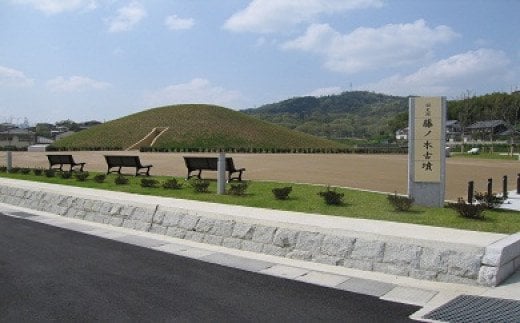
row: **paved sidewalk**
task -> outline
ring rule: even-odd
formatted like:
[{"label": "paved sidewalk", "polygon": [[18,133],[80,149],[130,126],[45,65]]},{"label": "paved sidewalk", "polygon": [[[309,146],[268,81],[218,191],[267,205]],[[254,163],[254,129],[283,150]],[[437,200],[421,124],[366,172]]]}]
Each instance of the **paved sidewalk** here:
[{"label": "paved sidewalk", "polygon": [[515,191],[511,191],[508,193],[508,197],[500,207],[500,208],[509,210],[520,211],[520,194],[517,194],[516,189]]}]

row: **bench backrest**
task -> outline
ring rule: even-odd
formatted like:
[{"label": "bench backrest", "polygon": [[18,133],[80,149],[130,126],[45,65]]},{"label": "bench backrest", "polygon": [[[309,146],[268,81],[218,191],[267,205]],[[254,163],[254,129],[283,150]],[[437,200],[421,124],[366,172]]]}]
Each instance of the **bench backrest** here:
[{"label": "bench backrest", "polygon": [[72,155],[47,155],[48,159],[50,164],[54,165],[55,164],[75,164]]},{"label": "bench backrest", "polygon": [[118,166],[125,167],[140,167],[141,165],[140,161],[139,156],[129,156],[109,155],[105,155],[105,158],[107,163],[109,167],[114,167]]},{"label": "bench backrest", "polygon": [[233,160],[231,157],[227,157],[229,158],[226,158],[226,170],[228,171],[232,171],[232,172],[236,171]]},{"label": "bench backrest", "polygon": [[[186,167],[190,170],[203,169],[211,169],[211,166],[209,162],[208,157],[186,157],[185,155],[184,159]],[[216,170],[216,165],[215,168]]]},{"label": "bench backrest", "polygon": [[[195,170],[199,169],[210,170],[217,170],[218,166],[218,157],[184,157],[184,158],[186,166],[189,170]],[[234,171],[235,167],[233,161],[231,157],[226,157],[226,170]]]}]

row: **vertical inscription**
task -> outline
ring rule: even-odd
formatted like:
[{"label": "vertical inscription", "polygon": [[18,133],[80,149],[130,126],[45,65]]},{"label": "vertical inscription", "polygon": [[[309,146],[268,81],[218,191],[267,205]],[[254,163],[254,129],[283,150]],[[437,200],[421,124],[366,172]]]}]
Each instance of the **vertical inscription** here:
[{"label": "vertical inscription", "polygon": [[441,135],[442,127],[442,99],[439,97],[419,97],[415,98],[414,141],[414,156],[415,166],[414,173],[415,177],[414,182],[441,182],[441,154],[445,153]]}]

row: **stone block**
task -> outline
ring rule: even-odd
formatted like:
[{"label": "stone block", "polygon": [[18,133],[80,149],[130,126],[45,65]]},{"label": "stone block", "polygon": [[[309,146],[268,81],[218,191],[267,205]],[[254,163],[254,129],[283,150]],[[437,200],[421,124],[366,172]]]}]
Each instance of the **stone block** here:
[{"label": "stone block", "polygon": [[208,244],[217,245],[222,245],[223,239],[223,237],[219,236],[212,235],[210,234],[206,234],[204,237],[203,242]]},{"label": "stone block", "polygon": [[104,202],[106,203],[103,203],[100,209],[100,213],[105,215],[109,215],[111,213],[112,207],[113,206],[112,203]]},{"label": "stone block", "polygon": [[204,217],[201,217],[197,223],[195,227],[195,231],[203,233],[208,233],[213,227],[215,223],[216,222],[212,219]]},{"label": "stone block", "polygon": [[151,223],[149,222],[136,221],[135,224],[134,228],[135,230],[144,231],[149,231],[151,226]]},{"label": "stone block", "polygon": [[123,205],[119,204],[113,204],[113,205],[109,213],[110,216],[120,216],[121,212],[122,208],[123,210]]},{"label": "stone block", "polygon": [[282,257],[286,256],[289,251],[287,249],[270,244],[265,244],[263,247],[262,253],[270,255]]},{"label": "stone block", "polygon": [[429,270],[425,270],[412,268],[409,273],[409,276],[413,278],[424,280],[436,280],[438,273],[434,271]]},{"label": "stone block", "polygon": [[354,245],[354,247],[351,253],[350,258],[357,260],[368,260],[371,262],[379,262],[383,259],[385,243],[377,240],[373,240],[357,239]]},{"label": "stone block", "polygon": [[[166,227],[175,227],[179,225],[181,218],[181,217],[178,213],[174,212],[164,212],[163,216],[162,217],[162,225]],[[161,217],[160,215],[159,218]]]},{"label": "stone block", "polygon": [[286,255],[287,258],[301,260],[311,260],[313,255],[310,251],[297,250],[293,250]]},{"label": "stone block", "polygon": [[235,249],[243,249],[241,248],[242,244],[242,240],[241,239],[231,238],[224,238],[222,244],[223,248],[224,247]]},{"label": "stone block", "polygon": [[163,222],[164,216],[165,218],[166,211],[160,210],[158,210],[154,215],[152,221],[153,224],[162,224]]},{"label": "stone block", "polygon": [[187,231],[185,229],[174,227],[168,227],[166,233],[166,235],[177,238],[183,239],[185,236]]},{"label": "stone block", "polygon": [[460,254],[452,254],[448,259],[448,275],[457,276],[465,278],[476,279],[478,278],[481,262],[481,256],[472,254],[458,253]]},{"label": "stone block", "polygon": [[299,233],[296,244],[295,249],[304,251],[308,251],[314,254],[318,254],[324,237],[323,233],[303,231]]},{"label": "stone block", "polygon": [[[121,215],[124,217],[129,217],[134,213],[135,209],[135,207],[129,205],[125,205],[121,211]],[[93,207],[94,209],[95,207],[95,203]]]},{"label": "stone block", "polygon": [[158,234],[166,235],[167,229],[167,227],[163,226],[158,224],[152,223],[151,228],[150,226],[149,232],[153,233]]},{"label": "stone block", "polygon": [[116,217],[112,217],[109,222],[110,225],[119,227],[123,225],[123,219],[121,218]]},{"label": "stone block", "polygon": [[135,225],[137,221],[133,220],[125,219],[124,218],[122,227],[133,229],[134,229]]},{"label": "stone block", "polygon": [[184,238],[185,239],[197,242],[203,242],[204,238],[205,235],[203,233],[192,231],[186,231]]},{"label": "stone block", "polygon": [[273,239],[273,244],[276,246],[280,247],[293,249],[296,245],[298,231],[283,228],[279,228],[277,229]]},{"label": "stone block", "polygon": [[516,233],[498,241],[486,247],[482,262],[484,265],[493,266],[499,266],[508,263],[518,257],[520,257],[520,233]]},{"label": "stone block", "polygon": [[343,266],[345,267],[358,269],[368,271],[372,271],[374,265],[373,261],[368,260],[354,259],[344,259],[343,262]]},{"label": "stone block", "polygon": [[262,225],[257,225],[254,230],[252,238],[252,241],[260,243],[271,244],[272,244],[274,236],[276,229],[275,227],[264,226]]},{"label": "stone block", "polygon": [[330,235],[326,235],[323,240],[320,251],[320,253],[324,255],[345,258],[349,256],[352,251],[354,246],[355,240],[354,238],[336,236]]},{"label": "stone block", "polygon": [[235,221],[231,220],[214,220],[214,224],[213,227],[209,230],[209,234],[225,237],[231,237],[233,232],[234,224],[235,226]]},{"label": "stone block", "polygon": [[387,243],[386,242],[384,251],[383,262],[387,263],[391,263],[400,266],[406,266],[410,265],[414,268],[418,268],[420,263],[420,258],[422,253],[422,249],[420,246],[407,244]]},{"label": "stone block", "polygon": [[343,262],[343,258],[339,257],[330,256],[326,255],[316,255],[318,256],[314,256],[312,260],[315,262],[324,264],[336,266]]},{"label": "stone block", "polygon": [[254,227],[253,225],[245,223],[236,223],[234,226],[232,233],[232,237],[235,238],[247,240],[251,240],[253,235]]},{"label": "stone block", "polygon": [[242,250],[254,252],[261,253],[263,249],[263,244],[247,240],[243,240],[241,246],[241,248]]},{"label": "stone block", "polygon": [[201,217],[191,214],[187,214],[183,216],[182,217],[179,222],[178,227],[186,230],[191,231],[195,230],[195,228],[200,218]]},{"label": "stone block", "polygon": [[409,275],[410,270],[409,266],[405,265],[406,264],[386,263],[377,263],[377,262],[373,264],[373,270],[379,272],[386,273],[394,275],[407,276]]}]

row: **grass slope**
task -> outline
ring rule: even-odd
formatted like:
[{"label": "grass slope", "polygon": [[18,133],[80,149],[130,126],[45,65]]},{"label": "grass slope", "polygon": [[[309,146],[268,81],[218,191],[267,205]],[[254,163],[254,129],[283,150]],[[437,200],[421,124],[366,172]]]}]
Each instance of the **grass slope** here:
[{"label": "grass slope", "polygon": [[159,137],[154,147],[175,148],[193,147],[198,148],[217,148],[221,147],[242,148],[252,147],[257,148],[337,148],[342,147],[338,143],[298,132],[265,122],[239,112],[221,107],[209,105],[176,105],[156,108],[144,111],[102,124],[57,141],[54,145],[57,147],[81,149],[91,148],[122,149],[129,147],[144,137],[155,127],[169,127],[169,130]]}]

